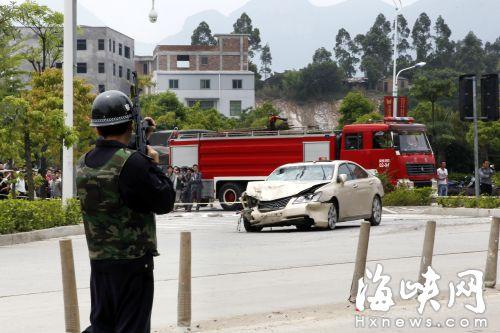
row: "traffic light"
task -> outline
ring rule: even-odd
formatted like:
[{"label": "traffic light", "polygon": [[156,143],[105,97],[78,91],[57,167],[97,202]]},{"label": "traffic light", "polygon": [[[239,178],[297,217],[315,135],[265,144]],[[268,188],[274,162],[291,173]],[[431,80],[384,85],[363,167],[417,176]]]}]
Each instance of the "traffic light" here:
[{"label": "traffic light", "polygon": [[495,121],[500,119],[499,100],[499,78],[498,74],[488,74],[482,76],[481,81],[481,102],[482,116],[486,117],[491,121]]},{"label": "traffic light", "polygon": [[473,90],[473,85],[474,81],[471,79],[476,75],[467,74],[469,75],[464,75],[460,76],[459,81],[459,104],[460,116],[461,120],[473,120],[473,109],[474,105]]}]

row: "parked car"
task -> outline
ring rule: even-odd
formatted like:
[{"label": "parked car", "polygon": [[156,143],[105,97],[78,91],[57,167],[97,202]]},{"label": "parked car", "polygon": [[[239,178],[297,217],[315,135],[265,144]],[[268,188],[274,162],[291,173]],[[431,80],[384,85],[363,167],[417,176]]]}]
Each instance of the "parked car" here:
[{"label": "parked car", "polygon": [[382,213],[382,198],[384,194],[382,183],[376,176],[354,162],[341,160],[339,161],[296,163],[283,165],[279,167],[269,175],[265,181],[250,182],[241,198],[244,209],[241,213],[246,231],[251,232],[261,231],[265,227],[288,226],[295,226],[300,230],[307,230],[313,226],[333,230],[339,222],[363,219],[370,221],[372,225],[380,225]]}]

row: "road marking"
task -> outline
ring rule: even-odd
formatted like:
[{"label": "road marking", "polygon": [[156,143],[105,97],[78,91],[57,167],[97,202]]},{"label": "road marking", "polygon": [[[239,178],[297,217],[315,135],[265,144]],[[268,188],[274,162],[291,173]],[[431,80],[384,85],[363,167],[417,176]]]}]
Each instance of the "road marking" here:
[{"label": "road marking", "polygon": [[383,210],[391,214],[398,214],[398,212],[391,210],[385,207],[383,207]]}]

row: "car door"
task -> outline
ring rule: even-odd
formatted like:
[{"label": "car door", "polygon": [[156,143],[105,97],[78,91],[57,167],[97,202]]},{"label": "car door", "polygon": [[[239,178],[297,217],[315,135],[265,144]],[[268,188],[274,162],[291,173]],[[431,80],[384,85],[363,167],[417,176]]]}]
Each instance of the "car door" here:
[{"label": "car door", "polygon": [[357,216],[366,216],[371,214],[372,204],[372,190],[373,180],[365,170],[358,165],[353,163],[348,163],[347,165],[353,176],[353,181],[356,191],[353,191],[353,201],[357,203],[353,209],[353,213]]},{"label": "car door", "polygon": [[353,208],[357,205],[353,202],[355,195],[353,193],[357,191],[357,187],[354,181],[353,176],[351,172],[346,163],[343,163],[338,166],[337,177],[344,173],[347,177],[347,181],[343,185],[339,183],[337,199],[339,203],[339,219],[347,219],[351,217],[356,215]]}]

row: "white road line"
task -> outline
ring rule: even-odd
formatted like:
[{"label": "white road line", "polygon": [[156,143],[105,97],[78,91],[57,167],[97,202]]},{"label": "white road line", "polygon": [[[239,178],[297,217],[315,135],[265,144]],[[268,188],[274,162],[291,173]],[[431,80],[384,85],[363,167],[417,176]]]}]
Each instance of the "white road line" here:
[{"label": "white road line", "polygon": [[389,209],[385,207],[383,207],[383,210],[391,214],[398,214],[397,212]]}]

